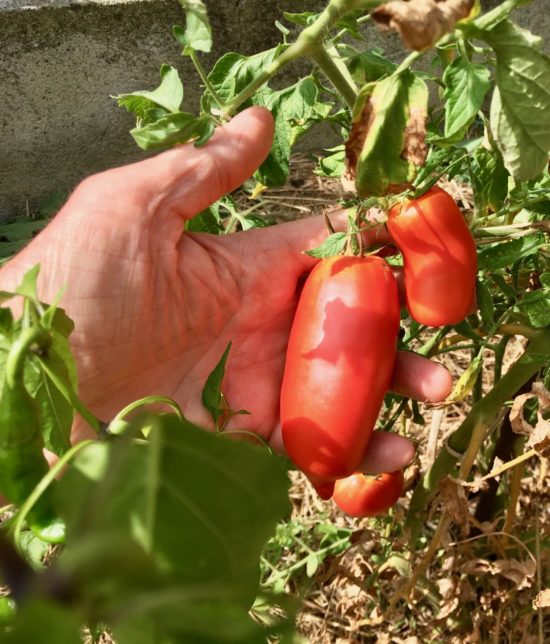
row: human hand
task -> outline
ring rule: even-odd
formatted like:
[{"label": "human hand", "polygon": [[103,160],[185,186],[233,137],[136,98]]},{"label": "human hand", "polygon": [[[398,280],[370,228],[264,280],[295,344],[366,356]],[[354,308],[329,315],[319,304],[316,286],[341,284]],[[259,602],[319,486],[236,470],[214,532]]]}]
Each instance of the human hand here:
[{"label": "human hand", "polygon": [[[49,302],[64,284],[67,288],[60,303],[77,325],[70,340],[78,366],[80,399],[99,417],[106,421],[129,402],[156,393],[174,398],[191,421],[208,426],[211,422],[201,403],[201,390],[210,372],[231,340],[233,344],[224,379],[224,392],[233,408],[250,410],[251,416],[238,416],[238,427],[252,430],[282,450],[279,422],[279,398],[286,346],[297,300],[297,284],[317,261],[302,252],[319,244],[326,235],[324,222],[319,217],[223,236],[183,232],[183,221],[190,218],[249,177],[269,153],[274,126],[271,115],[263,108],[253,108],[238,115],[201,148],[184,145],[143,161],[101,173],[84,180],[48,227],[0,271],[0,288],[14,287],[28,268],[40,262],[42,266],[38,287],[42,298]],[[399,354],[392,387],[396,392],[422,400],[442,400],[450,391],[451,379],[445,368],[413,354]],[[397,470],[411,461],[414,451],[410,442],[396,435],[375,433],[363,466],[370,472]],[[91,434],[81,420],[75,424],[74,440]],[[381,239],[388,234],[380,229],[371,233]]]}]

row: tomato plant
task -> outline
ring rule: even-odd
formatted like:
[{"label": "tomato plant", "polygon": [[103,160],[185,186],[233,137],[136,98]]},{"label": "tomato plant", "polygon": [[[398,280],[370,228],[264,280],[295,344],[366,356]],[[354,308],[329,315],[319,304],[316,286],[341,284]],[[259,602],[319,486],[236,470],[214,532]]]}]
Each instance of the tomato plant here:
[{"label": "tomato plant", "polygon": [[463,216],[452,197],[441,188],[434,187],[417,199],[406,199],[393,207],[389,212],[387,227],[403,256],[406,300],[407,307],[412,317],[421,324],[436,327],[460,323],[474,307],[477,266],[476,244]]},{"label": "tomato plant", "polygon": [[[281,420],[284,445],[289,456],[315,484],[323,484],[347,476],[356,470],[366,449],[393,372],[399,323],[399,304],[396,282],[389,266],[381,258],[345,256],[321,260],[311,272],[303,288],[290,335],[281,392]],[[330,496],[331,485],[322,490],[322,497]]]},{"label": "tomato plant", "polygon": [[[357,472],[375,425],[417,437],[422,456],[417,483],[405,502],[408,545],[400,526],[387,523],[387,547],[371,561],[402,566],[406,585],[388,599],[369,588],[347,633],[387,604],[386,624],[395,623],[396,603],[423,589],[400,613],[399,625],[427,614],[449,626],[448,608],[489,592],[470,569],[490,571],[492,585],[501,571],[514,570],[514,605],[531,582],[517,579],[539,557],[539,519],[524,543],[513,532],[523,474],[545,450],[550,356],[549,153],[550,147],[550,63],[537,37],[514,23],[512,11],[525,0],[506,0],[484,14],[473,1],[422,3],[369,0],[329,0],[319,12],[285,13],[278,45],[249,55],[228,51],[207,70],[201,58],[212,51],[213,35],[204,1],[181,0],[187,23],[172,32],[205,87],[198,115],[182,110],[184,88],[176,66],[162,65],[157,89],[120,94],[116,101],[137,118],[131,134],[143,150],[156,151],[186,142],[201,147],[219,126],[250,104],[266,106],[275,118],[273,150],[247,186],[243,213],[235,196],[229,194],[185,224],[187,232],[222,235],[269,224],[270,189],[287,181],[294,144],[319,123],[331,125],[342,139],[320,159],[317,174],[342,180],[340,204],[349,209],[348,230],[332,230],[318,249],[303,249],[319,260],[303,288],[291,335],[281,395],[283,437],[288,454],[326,499],[331,496],[352,515],[369,516],[390,506],[402,491],[402,472],[371,478]],[[59,644],[77,641],[83,628],[105,623],[120,642],[197,641],[256,642],[291,639],[293,604],[285,604],[288,621],[273,619],[287,598],[278,593],[303,596],[293,577],[304,569],[311,585],[323,561],[357,545],[355,532],[324,523],[320,543],[312,542],[309,527],[293,517],[270,552],[261,549],[278,521],[289,520],[286,462],[248,445],[198,431],[163,394],[136,402],[102,422],[80,401],[69,337],[73,326],[61,310],[43,305],[36,292],[36,271],[28,274],[16,294],[2,291],[1,302],[17,295],[25,301],[21,320],[0,307],[0,492],[10,500],[0,532],[0,575],[12,595],[0,599],[0,641],[39,641],[45,631]],[[453,349],[467,365],[452,398],[436,410],[388,391],[398,338],[399,348],[442,359]],[[387,227],[402,254],[407,307],[412,317],[400,318],[395,281],[382,256],[399,272],[401,259],[387,245],[371,258],[362,243],[372,232],[371,209],[393,203]],[[221,391],[227,350],[206,384],[201,401],[219,430],[233,414]],[[409,53],[394,61],[370,45],[365,27],[375,22],[398,31]],[[0,257],[5,258],[44,222],[1,226]],[[475,620],[476,638],[489,641],[507,628],[503,588],[498,588],[496,618],[483,627],[484,615]],[[44,570],[45,539],[61,520],[66,527],[66,542]],[[69,444],[75,411],[102,439]],[[277,74],[298,60],[310,66],[306,75],[285,86]],[[450,576],[468,583],[434,612],[438,588],[449,588]],[[453,539],[453,560],[464,564],[456,576],[441,568],[439,554],[448,544]],[[530,598],[521,608],[519,640],[532,635]],[[277,570],[293,541],[304,554],[285,571]],[[151,403],[168,405],[170,413],[131,415]],[[44,345],[23,342],[31,328],[49,339]],[[463,212],[438,184],[457,187]],[[41,445],[61,458],[48,472]],[[475,476],[493,484],[468,496]],[[511,359],[506,348],[514,337],[523,338]],[[258,584],[260,559],[268,581]],[[420,578],[429,571],[429,593]],[[460,638],[469,615],[458,622]],[[472,310],[475,283],[479,310]],[[460,419],[451,406],[461,400]],[[541,569],[539,585],[550,583]],[[8,376],[14,359],[16,378]],[[491,535],[478,532],[490,524]]]},{"label": "tomato plant", "polygon": [[404,479],[403,470],[389,473],[384,473],[378,476],[369,476],[362,473],[356,473],[351,476],[336,482],[332,499],[341,510],[352,517],[373,517],[386,512],[394,505],[403,492]]}]

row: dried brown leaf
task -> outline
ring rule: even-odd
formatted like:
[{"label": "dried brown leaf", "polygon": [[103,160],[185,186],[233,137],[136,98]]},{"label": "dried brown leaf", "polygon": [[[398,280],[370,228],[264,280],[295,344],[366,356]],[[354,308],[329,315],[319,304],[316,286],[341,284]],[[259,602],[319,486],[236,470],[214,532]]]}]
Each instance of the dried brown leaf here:
[{"label": "dried brown leaf", "polygon": [[546,588],[538,593],[533,602],[533,608],[537,609],[542,608],[546,608],[550,607],[550,588]]},{"label": "dried brown leaf", "polygon": [[392,0],[371,12],[371,16],[381,30],[393,30],[398,32],[404,44],[407,48],[419,51],[429,48],[437,42],[443,36],[453,30],[456,23],[469,15],[474,5],[474,0]]},{"label": "dried brown leaf", "polygon": [[[550,422],[543,417],[543,414],[550,409],[550,392],[544,387],[543,383],[538,382],[533,384],[531,393],[521,395],[516,398],[510,411],[510,419],[512,428],[515,433],[529,436],[526,446],[529,449],[534,449],[542,455],[548,455],[550,448]],[[523,416],[524,408],[528,400],[535,398],[538,398],[539,408],[537,414],[537,423],[534,427],[527,422]]]},{"label": "dried brown leaf", "polygon": [[526,447],[535,449],[540,454],[544,456],[550,455],[550,421],[544,419],[540,413],[538,415],[538,420],[536,425],[526,444]]},{"label": "dried brown leaf", "polygon": [[491,572],[491,564],[488,560],[482,559],[473,559],[466,562],[462,565],[461,570],[466,574],[478,575],[482,574],[486,574]]},{"label": "dried brown leaf", "polygon": [[550,410],[550,391],[547,390],[542,382],[535,382],[532,386],[532,390],[533,394],[537,396],[539,400],[539,404],[542,412],[544,413]]},{"label": "dried brown leaf", "polygon": [[439,482],[440,499],[444,508],[454,522],[461,527],[463,532],[467,531],[470,521],[470,514],[466,495],[463,487],[459,481],[450,477],[446,477]]},{"label": "dried brown leaf", "polygon": [[495,574],[499,574],[513,582],[516,586],[517,590],[524,588],[530,587],[536,571],[536,563],[531,558],[524,561],[520,561],[513,559],[507,559],[505,560],[497,560],[492,563]]},{"label": "dried brown leaf", "polygon": [[493,562],[483,559],[467,561],[462,567],[462,571],[467,574],[480,575],[499,575],[513,582],[518,590],[531,586],[536,570],[536,563],[530,559],[523,561],[519,561],[514,559],[498,560]]},{"label": "dried brown leaf", "polygon": [[533,428],[523,417],[524,408],[528,400],[530,400],[533,396],[532,394],[528,393],[515,397],[510,413],[510,420],[512,429],[515,433],[529,436],[533,430]]}]

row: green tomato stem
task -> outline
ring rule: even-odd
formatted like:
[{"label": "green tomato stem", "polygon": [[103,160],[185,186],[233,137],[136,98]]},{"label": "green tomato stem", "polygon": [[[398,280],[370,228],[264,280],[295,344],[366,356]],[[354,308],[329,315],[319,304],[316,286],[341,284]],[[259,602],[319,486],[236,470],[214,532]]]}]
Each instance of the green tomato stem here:
[{"label": "green tomato stem", "polygon": [[16,543],[18,543],[20,534],[25,520],[29,513],[45,491],[52,483],[65,466],[84,448],[96,442],[95,440],[89,439],[75,445],[70,449],[54,464],[37,485],[20,508],[14,520],[13,526],[11,528]]},{"label": "green tomato stem", "polygon": [[311,54],[312,58],[335,88],[340,94],[346,103],[352,113],[357,97],[357,92],[335,62],[324,46],[320,45]]},{"label": "green tomato stem", "polygon": [[508,17],[511,11],[523,4],[527,4],[530,0],[505,0],[501,4],[490,11],[478,17],[471,23],[465,22],[464,25],[457,25],[458,28],[463,30],[467,33],[473,28],[476,30],[487,30],[491,29]]},{"label": "green tomato stem", "polygon": [[131,403],[118,412],[113,419],[113,421],[126,418],[125,417],[129,414],[137,409],[148,405],[161,403],[166,405],[173,409],[178,419],[183,420],[184,417],[181,409],[177,403],[171,398],[163,396],[157,396],[153,395],[138,400]]},{"label": "green tomato stem", "polygon": [[397,75],[402,72],[410,68],[415,61],[422,56],[426,52],[422,51],[413,51],[403,60],[395,70],[392,75]]},{"label": "green tomato stem", "polygon": [[50,334],[42,327],[37,325],[33,325],[24,329],[13,343],[8,354],[5,367],[6,381],[8,387],[13,387],[23,382],[24,367],[30,347],[35,344],[42,348],[46,348],[51,342]]},{"label": "green tomato stem", "polygon": [[382,4],[384,0],[332,0],[313,24],[307,27],[301,32],[296,41],[292,44],[275,60],[265,69],[244,89],[231,101],[223,107],[223,111],[229,115],[235,114],[239,107],[253,96],[253,94],[286,65],[303,56],[311,56],[322,44],[323,38],[333,24],[346,14],[357,9],[368,10]]},{"label": "green tomato stem", "polygon": [[216,90],[212,84],[209,80],[206,72],[195,50],[191,50],[190,57],[193,64],[204,85],[207,90],[211,95],[213,99],[221,111],[224,112],[224,107],[223,100],[219,96]]}]

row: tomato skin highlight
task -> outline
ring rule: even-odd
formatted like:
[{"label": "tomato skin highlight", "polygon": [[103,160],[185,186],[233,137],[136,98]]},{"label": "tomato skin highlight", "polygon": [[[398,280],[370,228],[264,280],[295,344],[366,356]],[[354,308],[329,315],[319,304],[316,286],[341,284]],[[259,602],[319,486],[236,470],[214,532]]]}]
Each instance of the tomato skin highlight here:
[{"label": "tomato skin highlight", "polygon": [[387,228],[403,255],[406,302],[411,316],[419,323],[434,327],[456,324],[463,320],[471,310],[475,300],[475,288],[477,269],[477,259],[475,242],[458,206],[449,194],[440,188],[434,187],[417,199],[404,201],[391,209],[388,217]]},{"label": "tomato skin highlight", "polygon": [[283,442],[288,456],[306,474],[323,497],[330,497],[331,486],[325,484],[350,475],[358,469],[369,441],[385,394],[389,387],[394,367],[400,316],[397,286],[393,273],[385,261],[377,257],[355,257],[343,256],[321,260],[308,276],[301,294],[290,335],[281,392],[281,418]]},{"label": "tomato skin highlight", "polygon": [[336,482],[333,500],[340,509],[350,516],[360,518],[377,516],[386,512],[395,504],[403,492],[404,482],[403,470],[389,473],[384,473],[377,477],[373,477],[360,473],[356,473],[351,476]]}]

